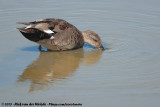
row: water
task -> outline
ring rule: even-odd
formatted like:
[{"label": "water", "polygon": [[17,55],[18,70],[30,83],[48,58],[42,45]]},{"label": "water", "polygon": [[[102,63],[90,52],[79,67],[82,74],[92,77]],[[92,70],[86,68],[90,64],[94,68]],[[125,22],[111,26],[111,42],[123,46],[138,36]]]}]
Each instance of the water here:
[{"label": "water", "polygon": [[[13,103],[17,102],[26,103],[44,102],[47,103],[81,103],[85,107],[159,107],[160,105],[160,65],[160,20],[160,0],[104,0],[84,0],[86,1],[78,0],[31,0],[24,1],[20,0],[1,0],[0,3],[0,78],[0,102]],[[15,28],[19,26],[15,22],[24,21],[31,21],[44,18],[53,18],[51,17],[64,19],[73,24],[80,30],[85,30],[90,29],[98,33],[102,39],[104,47],[107,48],[103,53],[86,44],[83,49],[61,52],[39,52],[37,44],[29,41],[22,36]]]}]

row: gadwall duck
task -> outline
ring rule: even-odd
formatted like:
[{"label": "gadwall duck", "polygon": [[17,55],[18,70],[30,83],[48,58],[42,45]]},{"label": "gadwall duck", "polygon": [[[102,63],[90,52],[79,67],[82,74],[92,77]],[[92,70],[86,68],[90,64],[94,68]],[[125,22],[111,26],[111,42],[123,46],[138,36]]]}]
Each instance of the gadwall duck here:
[{"label": "gadwall duck", "polygon": [[21,28],[17,28],[22,34],[25,37],[30,40],[39,44],[40,45],[39,48],[41,51],[41,45],[45,47],[49,50],[59,51],[63,50],[67,50],[81,48],[85,42],[99,49],[104,50],[103,45],[102,47],[102,42],[99,36],[94,32],[90,30],[82,31],[80,31],[73,25],[64,20],[60,19],[52,18],[48,18],[50,19],[43,19],[31,22],[16,22],[19,24],[23,24],[28,26]]}]

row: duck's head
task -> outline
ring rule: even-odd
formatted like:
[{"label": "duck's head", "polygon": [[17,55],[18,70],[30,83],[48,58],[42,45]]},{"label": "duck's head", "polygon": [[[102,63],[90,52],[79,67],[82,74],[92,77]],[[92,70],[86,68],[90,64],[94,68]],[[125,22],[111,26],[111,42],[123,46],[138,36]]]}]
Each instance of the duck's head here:
[{"label": "duck's head", "polygon": [[83,38],[85,43],[87,43],[99,49],[104,50],[104,47],[102,46],[102,42],[99,36],[97,35],[99,34],[94,33],[96,32],[89,30],[85,30],[87,31],[82,31]]}]

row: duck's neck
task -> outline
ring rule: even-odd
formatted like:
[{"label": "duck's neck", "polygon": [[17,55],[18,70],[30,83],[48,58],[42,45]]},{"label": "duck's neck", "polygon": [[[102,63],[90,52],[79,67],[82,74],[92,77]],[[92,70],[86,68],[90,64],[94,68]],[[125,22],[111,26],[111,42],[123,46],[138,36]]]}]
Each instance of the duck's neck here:
[{"label": "duck's neck", "polygon": [[84,43],[86,43],[90,44],[90,39],[88,33],[85,31],[81,31],[83,37]]}]

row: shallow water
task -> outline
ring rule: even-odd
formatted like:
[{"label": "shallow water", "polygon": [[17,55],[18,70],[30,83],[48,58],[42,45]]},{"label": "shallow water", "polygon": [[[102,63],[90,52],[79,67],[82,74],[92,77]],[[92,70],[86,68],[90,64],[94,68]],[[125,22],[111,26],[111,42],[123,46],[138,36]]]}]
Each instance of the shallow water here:
[{"label": "shallow water", "polygon": [[[87,0],[84,1],[80,0],[67,0],[69,1],[61,0],[29,0],[25,1],[19,0],[1,0],[0,3],[0,78],[0,103],[4,102],[9,103],[21,102],[24,103],[36,102],[65,103],[80,103],[85,107],[160,107],[160,65],[160,20],[160,0],[111,0],[93,0],[95,1]],[[52,18],[50,17],[61,18],[75,25],[78,29],[83,30],[91,29],[99,34],[103,41],[104,48],[108,48],[103,52],[102,52],[86,44],[83,49],[61,52],[38,52],[38,45],[25,39],[15,28],[19,26],[15,22],[24,21],[31,21],[44,18]]]}]

